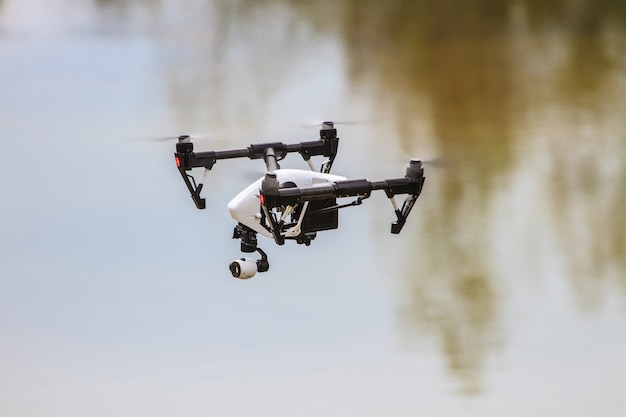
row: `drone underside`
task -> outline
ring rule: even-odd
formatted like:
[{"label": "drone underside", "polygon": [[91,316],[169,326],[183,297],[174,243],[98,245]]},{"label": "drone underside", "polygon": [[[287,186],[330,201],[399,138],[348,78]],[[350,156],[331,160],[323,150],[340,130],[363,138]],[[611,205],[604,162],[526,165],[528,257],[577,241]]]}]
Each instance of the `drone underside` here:
[{"label": "drone underside", "polygon": [[[290,144],[278,142],[255,144],[243,149],[221,151],[193,152],[193,144],[188,136],[180,136],[175,155],[176,164],[197,208],[204,209],[207,203],[200,195],[207,175],[217,160],[245,157],[252,159],[264,159],[267,169],[265,176],[254,182],[230,201],[228,208],[232,218],[238,222],[235,227],[233,237],[241,240],[241,250],[246,253],[259,252],[262,258],[255,261],[246,257],[233,261],[229,267],[232,275],[238,278],[250,278],[257,272],[266,272],[269,268],[267,256],[257,245],[257,233],[274,240],[279,246],[289,239],[308,246],[320,231],[336,229],[338,225],[338,210],[346,207],[359,205],[375,190],[384,190],[392,204],[397,218],[391,225],[391,233],[399,234],[415,202],[421,193],[425,178],[421,161],[416,159],[411,160],[404,177],[373,182],[363,179],[351,180],[329,173],[337,152],[339,140],[332,122],[324,122],[320,131],[320,140]],[[299,152],[309,166],[310,171],[294,169],[280,169],[278,162],[292,152]],[[311,160],[311,156],[322,156],[328,158],[321,166],[320,172],[315,171]],[[194,168],[205,168],[203,180],[198,184],[189,172]],[[408,195],[400,209],[394,199],[397,194]],[[337,198],[356,197],[350,203],[338,205]]]},{"label": "drone underside", "polygon": [[[283,238],[304,239],[317,231],[337,228],[337,210],[331,208],[336,207],[336,197],[323,199],[309,200],[291,205],[281,205],[268,211],[273,218],[282,220],[281,228],[278,232]],[[228,207],[230,214],[233,219],[266,237],[273,238],[271,222],[267,222],[267,213],[262,209],[261,198],[261,189],[264,178],[260,178],[241,192],[229,202]],[[347,179],[341,176],[316,172],[293,169],[278,169],[273,171],[279,184],[279,188],[314,188],[340,181],[344,181]]]}]

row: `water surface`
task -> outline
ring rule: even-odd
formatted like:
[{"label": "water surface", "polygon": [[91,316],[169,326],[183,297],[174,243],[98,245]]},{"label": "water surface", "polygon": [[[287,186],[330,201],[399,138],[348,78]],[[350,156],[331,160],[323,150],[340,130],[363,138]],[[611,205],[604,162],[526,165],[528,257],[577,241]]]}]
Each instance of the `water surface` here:
[{"label": "water surface", "polygon": [[[622,113],[626,107],[625,12],[618,1],[558,2],[549,7],[538,1],[417,4],[399,1],[143,1],[0,1],[0,123],[2,127],[0,183],[4,192],[0,230],[0,390],[2,415],[305,415],[521,415],[620,416],[625,412],[626,338],[626,220],[621,206],[626,199],[626,134]],[[326,119],[363,122],[339,127],[341,147],[334,173],[375,180],[402,175],[411,156],[429,160],[426,187],[401,235],[388,234],[394,212],[382,194],[340,214],[340,230],[321,234],[310,248],[264,242],[272,270],[245,283],[231,279],[226,265],[240,254],[224,204],[264,168],[259,161],[218,163],[208,180],[208,209],[196,211],[172,163],[173,143],[148,140],[181,133],[209,134],[220,139],[203,147],[239,147],[265,140],[292,142],[316,138],[316,127],[301,127]],[[284,166],[304,166],[291,157]]]}]

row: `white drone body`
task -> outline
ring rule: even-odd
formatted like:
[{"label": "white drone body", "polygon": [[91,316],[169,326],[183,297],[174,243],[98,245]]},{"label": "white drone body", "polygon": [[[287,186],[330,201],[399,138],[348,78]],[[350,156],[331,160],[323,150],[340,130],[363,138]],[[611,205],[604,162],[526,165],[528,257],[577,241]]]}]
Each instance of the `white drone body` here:
[{"label": "white drone body", "polygon": [[[252,160],[262,159],[266,166],[266,174],[239,193],[227,204],[230,215],[237,223],[234,228],[233,238],[240,240],[242,253],[258,252],[262,259],[239,258],[230,263],[229,270],[234,277],[242,279],[250,278],[258,272],[266,272],[270,268],[266,253],[258,247],[257,234],[273,239],[278,246],[283,245],[287,240],[308,246],[316,237],[317,233],[338,228],[338,211],[347,207],[358,206],[374,191],[383,191],[391,202],[396,219],[391,225],[391,234],[400,233],[414,204],[421,192],[425,178],[421,160],[415,159],[410,161],[403,177],[374,181],[363,179],[349,180],[342,176],[329,174],[337,153],[339,140],[333,121],[322,122],[318,140],[288,144],[281,142],[268,142],[252,144],[245,148],[216,151],[195,152],[193,143],[188,135],[179,136],[174,156],[177,168],[197,208],[205,209],[207,200],[201,196],[206,177],[217,161],[244,158]],[[281,169],[278,163],[290,153],[298,153],[312,170]],[[191,171],[196,168],[205,168],[201,182],[197,182]],[[311,157],[325,157],[318,173],[315,169]],[[402,206],[397,206],[395,195],[407,195]],[[351,202],[338,204],[338,199],[355,198]]]},{"label": "white drone body", "polygon": [[[231,216],[234,220],[244,225],[268,238],[272,238],[272,233],[261,224],[260,201],[260,195],[261,185],[264,177],[261,177],[242,191],[228,203],[228,209]],[[272,172],[274,172],[281,187],[313,188],[327,185],[339,181],[345,181],[346,177],[337,175],[318,172],[295,169],[278,169]],[[282,233],[286,236],[295,236],[299,234],[301,222],[306,210],[303,209],[301,217],[296,225]],[[293,206],[288,206],[283,214],[286,218],[293,210]]]}]

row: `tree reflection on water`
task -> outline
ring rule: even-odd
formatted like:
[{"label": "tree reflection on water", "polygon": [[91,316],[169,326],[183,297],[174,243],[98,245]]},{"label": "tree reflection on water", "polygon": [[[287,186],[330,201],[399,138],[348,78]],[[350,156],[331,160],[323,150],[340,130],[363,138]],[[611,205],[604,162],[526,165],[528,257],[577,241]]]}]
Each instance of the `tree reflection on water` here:
[{"label": "tree reflection on water", "polygon": [[[259,104],[273,91],[275,75],[289,72],[285,65],[309,37],[333,36],[342,43],[352,87],[376,103],[385,118],[393,121],[404,148],[414,154],[428,147],[452,163],[428,180],[429,199],[420,201],[421,218],[415,234],[421,252],[420,265],[404,281],[409,297],[401,311],[406,328],[435,336],[447,358],[449,369],[463,381],[468,392],[479,390],[481,373],[487,357],[502,342],[502,283],[510,273],[529,274],[530,259],[543,256],[539,247],[552,238],[580,305],[585,310],[601,308],[607,293],[617,287],[626,296],[626,221],[621,204],[626,200],[626,134],[620,110],[626,108],[624,74],[626,11],[621,0],[585,2],[527,0],[504,2],[499,0],[420,2],[396,0],[325,0],[314,2],[303,0],[232,1],[194,2],[193,19],[177,23],[175,31],[185,42],[176,53],[177,63],[188,70],[170,73],[168,81],[174,107],[185,109],[186,117],[207,117],[192,112],[204,101],[217,102],[238,110],[210,116],[225,118],[236,112],[240,121],[258,118]],[[506,243],[518,257],[499,261],[493,234],[506,235],[508,230],[494,230],[495,215],[506,225],[511,214],[494,212],[495,201],[513,195],[511,189],[531,170],[537,191],[514,199],[522,228],[535,229],[526,240],[514,235]],[[228,92],[237,83],[248,83],[248,97],[232,99]],[[130,2],[120,0],[98,0],[99,5],[122,7]],[[416,137],[426,124],[431,137]],[[270,8],[274,20],[257,11]],[[497,270],[497,262],[510,264]],[[542,231],[536,224],[550,225]],[[281,60],[270,59],[279,52]]]},{"label": "tree reflection on water", "polygon": [[[387,106],[387,113],[394,116],[402,138],[409,138],[426,113],[437,153],[454,162],[454,168],[437,174],[435,201],[420,203],[427,206],[423,228],[430,241],[421,248],[420,267],[406,281],[411,297],[404,312],[408,325],[430,330],[439,340],[451,370],[463,379],[469,392],[477,389],[486,353],[500,344],[498,290],[503,279],[492,270],[494,254],[490,233],[494,197],[503,193],[504,184],[513,181],[528,159],[549,159],[550,168],[546,176],[535,176],[546,190],[548,212],[543,212],[557,239],[566,270],[583,308],[599,308],[605,295],[618,285],[624,295],[626,271],[626,228],[621,206],[626,196],[626,171],[622,163],[626,144],[626,131],[619,121],[624,102],[624,42],[616,34],[624,34],[626,11],[619,1],[584,2],[580,3],[525,1],[508,4],[497,0],[464,2],[346,1],[338,25],[354,82]],[[418,151],[425,143],[419,139],[403,144],[407,149]],[[541,240],[544,234],[539,229],[533,240]],[[520,246],[514,239],[509,245]]]}]

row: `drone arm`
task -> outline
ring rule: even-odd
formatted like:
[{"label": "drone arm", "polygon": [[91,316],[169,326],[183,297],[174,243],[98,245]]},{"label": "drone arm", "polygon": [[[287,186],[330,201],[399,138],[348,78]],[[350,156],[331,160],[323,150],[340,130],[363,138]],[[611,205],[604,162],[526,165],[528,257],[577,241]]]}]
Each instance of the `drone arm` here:
[{"label": "drone arm", "polygon": [[281,142],[254,144],[246,148],[220,151],[212,151],[194,152],[192,142],[179,142],[176,147],[176,151],[175,155],[179,168],[186,170],[199,167],[204,167],[211,169],[217,160],[241,158],[258,159],[265,159],[267,154],[271,149],[277,158],[281,159],[289,153],[297,152],[301,154],[305,160],[313,156],[325,156],[333,159],[337,152],[337,138],[334,140],[321,140],[297,143],[295,144],[285,144]]},{"label": "drone arm", "polygon": [[[322,166],[322,172],[329,172],[337,152],[339,139],[334,128],[325,128],[320,131],[320,140],[304,142],[293,144],[286,144],[279,142],[252,144],[246,148],[220,151],[194,152],[194,147],[188,136],[181,136],[176,146],[175,158],[177,167],[186,185],[197,208],[203,210],[206,206],[206,199],[199,197],[208,172],[218,160],[225,159],[245,158],[254,159],[264,159],[269,172],[279,168],[278,161],[283,158],[289,153],[298,152],[311,167],[310,158],[318,155],[328,157],[328,161]],[[194,177],[187,172],[200,167],[205,167],[205,176],[200,183],[196,184]]]},{"label": "drone arm", "polygon": [[[359,196],[361,200],[370,196],[371,192],[377,190],[384,190],[387,196],[392,202],[398,220],[391,225],[391,233],[399,234],[415,202],[421,193],[424,181],[422,163],[418,160],[412,160],[407,170],[404,178],[391,179],[373,182],[364,179],[340,181],[332,183],[303,188],[294,187],[290,188],[280,188],[275,176],[267,173],[261,187],[262,203],[265,210],[282,206],[293,206],[301,202],[324,199]],[[398,194],[409,194],[400,210],[397,206],[394,197]]]},{"label": "drone arm", "polygon": [[282,188],[278,189],[274,192],[266,188],[262,187],[262,192],[265,198],[266,204],[271,207],[275,207],[283,205],[293,205],[305,201],[321,199],[357,196],[369,196],[373,190],[384,190],[388,196],[393,196],[397,194],[414,194],[418,195],[421,190],[421,182],[415,182],[407,178],[399,178],[395,179],[371,182],[364,179],[340,181],[325,185],[302,188],[295,187],[291,188]]}]

